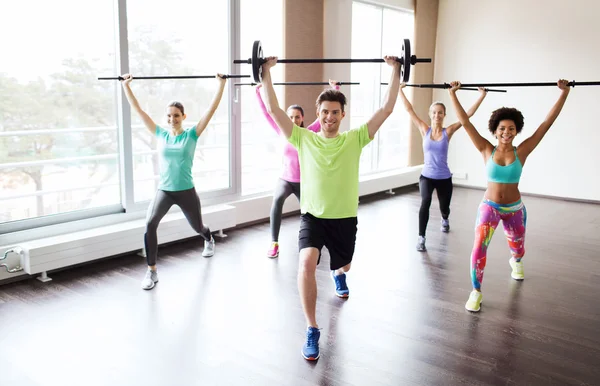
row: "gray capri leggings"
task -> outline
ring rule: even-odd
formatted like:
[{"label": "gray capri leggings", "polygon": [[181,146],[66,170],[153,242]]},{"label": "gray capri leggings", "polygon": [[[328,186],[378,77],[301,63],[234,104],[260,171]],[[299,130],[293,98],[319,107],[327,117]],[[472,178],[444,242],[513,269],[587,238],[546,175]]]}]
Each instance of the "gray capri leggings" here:
[{"label": "gray capri leggings", "polygon": [[292,193],[300,200],[300,183],[290,182],[280,178],[277,183],[274,193],[270,216],[270,221],[272,241],[278,241],[282,217],[283,206],[285,201]]},{"label": "gray capri leggings", "polygon": [[202,221],[201,206],[199,198],[194,187],[190,189],[181,191],[166,191],[158,190],[155,197],[148,208],[146,223],[146,231],[144,237],[145,248],[148,266],[156,265],[158,244],[157,235],[157,230],[159,223],[173,205],[178,205],[181,209],[192,228],[203,237],[207,241],[211,239],[211,233],[209,228],[205,226]]}]

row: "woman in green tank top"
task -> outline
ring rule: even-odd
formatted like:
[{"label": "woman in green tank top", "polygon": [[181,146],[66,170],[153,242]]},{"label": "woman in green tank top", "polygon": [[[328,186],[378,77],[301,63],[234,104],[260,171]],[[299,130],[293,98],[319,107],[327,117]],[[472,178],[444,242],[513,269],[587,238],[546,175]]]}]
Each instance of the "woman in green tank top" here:
[{"label": "woman in green tank top", "polygon": [[182,125],[186,117],[183,105],[178,102],[171,102],[167,107],[166,114],[168,129],[158,126],[140,106],[129,85],[134,78],[129,74],[123,75],[122,87],[131,106],[141,119],[149,132],[157,137],[160,171],[160,181],[156,195],[148,207],[144,240],[148,269],[142,282],[142,288],[148,290],[153,288],[158,281],[156,265],[158,244],[157,235],[157,230],[159,223],[173,205],[179,206],[193,229],[205,239],[203,257],[211,257],[214,253],[214,241],[209,228],[204,225],[202,219],[200,201],[194,186],[192,174],[192,166],[198,137],[203,133],[215,112],[223,95],[226,79],[223,75],[217,73],[218,89],[210,105],[197,124],[185,130]]}]

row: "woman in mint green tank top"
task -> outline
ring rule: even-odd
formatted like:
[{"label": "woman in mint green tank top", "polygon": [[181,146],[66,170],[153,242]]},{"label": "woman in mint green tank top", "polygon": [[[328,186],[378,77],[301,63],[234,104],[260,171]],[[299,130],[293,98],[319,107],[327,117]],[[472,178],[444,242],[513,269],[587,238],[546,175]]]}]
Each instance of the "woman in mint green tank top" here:
[{"label": "woman in mint green tank top", "polygon": [[561,79],[556,83],[561,92],[557,101],[532,136],[526,139],[517,148],[513,144],[513,140],[522,130],[524,123],[523,115],[517,109],[503,107],[493,112],[489,122],[488,130],[496,137],[498,144],[494,146],[477,132],[456,96],[456,91],[461,87],[459,82],[451,82],[450,97],[459,119],[477,149],[483,154],[488,180],[488,185],[482,202],[479,207],[476,223],[474,247],[471,256],[471,278],[473,289],[465,306],[468,311],[478,312],[482,301],[481,286],[487,258],[487,248],[496,229],[502,219],[505,234],[511,251],[510,265],[512,269],[511,277],[516,280],[523,280],[524,276],[522,259],[524,255],[524,245],[527,215],[526,208],[522,202],[518,186],[523,166],[528,156],[535,149],[561,112],[570,90],[567,81]]},{"label": "woman in mint green tank top", "polygon": [[156,265],[158,244],[157,235],[157,230],[159,223],[173,205],[179,206],[193,229],[205,239],[202,256],[207,257],[214,255],[214,240],[208,227],[203,224],[200,201],[194,186],[192,174],[192,166],[198,137],[202,134],[215,112],[223,95],[226,79],[220,74],[215,75],[218,82],[217,91],[210,105],[197,124],[189,128],[184,129],[182,125],[186,117],[183,105],[178,102],[172,102],[167,106],[166,113],[168,128],[159,127],[140,106],[129,85],[133,79],[130,74],[123,75],[122,87],[132,108],[142,120],[148,131],[157,138],[160,173],[160,181],[157,192],[148,209],[146,221],[146,231],[144,237],[145,250],[147,258],[148,269],[142,283],[142,288],[148,290],[153,288],[158,281]]}]

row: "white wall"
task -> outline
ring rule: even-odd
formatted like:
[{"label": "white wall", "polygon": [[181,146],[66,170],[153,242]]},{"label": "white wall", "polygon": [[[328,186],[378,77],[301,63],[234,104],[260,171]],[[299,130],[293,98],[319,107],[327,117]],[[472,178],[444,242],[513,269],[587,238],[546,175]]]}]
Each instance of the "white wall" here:
[{"label": "white wall", "polygon": [[[448,82],[459,79],[463,83],[486,82],[553,82],[561,78],[579,81],[600,79],[600,23],[597,16],[600,12],[600,2],[593,0],[566,1],[562,0],[459,0],[440,0],[438,20],[436,51],[434,58],[435,82]],[[597,124],[600,98],[600,86],[573,88],[561,114],[539,146],[528,159],[523,172],[520,186],[521,192],[580,199],[600,200],[600,153],[597,148],[600,141],[600,129]],[[509,88],[507,93],[490,93],[472,120],[479,132],[492,142],[493,138],[487,130],[487,122],[493,110],[502,106],[515,107],[521,110],[525,118],[525,126],[516,143],[531,135],[544,118],[560,94],[556,87],[537,87],[533,88]],[[479,187],[486,186],[483,160],[462,129],[454,136],[450,147],[449,162],[451,169],[456,175],[467,173],[467,179],[455,179],[455,183]],[[458,97],[466,107],[477,97],[477,92],[461,91]],[[433,97],[449,104],[446,90],[437,90]],[[449,108],[447,124],[455,121],[455,114]]]}]

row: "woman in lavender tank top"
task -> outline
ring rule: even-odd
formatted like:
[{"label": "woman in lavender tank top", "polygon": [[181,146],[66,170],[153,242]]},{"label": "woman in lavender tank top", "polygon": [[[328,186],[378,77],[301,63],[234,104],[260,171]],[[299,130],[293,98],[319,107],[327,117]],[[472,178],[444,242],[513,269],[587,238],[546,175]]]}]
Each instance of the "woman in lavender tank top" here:
[{"label": "woman in lavender tank top", "polygon": [[[417,126],[423,138],[424,166],[419,181],[419,187],[422,201],[419,212],[419,231],[417,247],[417,251],[425,251],[425,235],[429,217],[429,211],[432,199],[433,191],[437,192],[442,219],[441,231],[449,232],[449,225],[450,203],[453,189],[452,176],[447,163],[448,147],[452,135],[463,125],[457,121],[444,129],[443,122],[446,115],[446,106],[440,102],[434,102],[429,109],[429,115],[431,122],[431,127],[417,116],[411,104],[403,92],[404,82],[400,86],[399,94],[406,110],[409,114],[413,123]],[[479,88],[480,96],[467,113],[470,117],[474,115],[487,93],[485,89]]]}]

